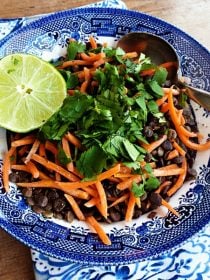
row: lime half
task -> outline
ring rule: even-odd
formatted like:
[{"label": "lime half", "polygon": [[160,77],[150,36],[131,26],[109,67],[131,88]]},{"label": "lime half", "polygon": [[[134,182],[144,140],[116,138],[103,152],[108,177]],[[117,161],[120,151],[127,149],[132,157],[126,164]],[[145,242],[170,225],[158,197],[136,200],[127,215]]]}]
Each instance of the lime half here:
[{"label": "lime half", "polygon": [[66,84],[61,74],[56,69],[54,66],[46,62],[35,56],[26,54],[13,54],[7,56],[0,60],[0,126],[15,132],[27,132],[43,125],[61,106],[66,95]]}]

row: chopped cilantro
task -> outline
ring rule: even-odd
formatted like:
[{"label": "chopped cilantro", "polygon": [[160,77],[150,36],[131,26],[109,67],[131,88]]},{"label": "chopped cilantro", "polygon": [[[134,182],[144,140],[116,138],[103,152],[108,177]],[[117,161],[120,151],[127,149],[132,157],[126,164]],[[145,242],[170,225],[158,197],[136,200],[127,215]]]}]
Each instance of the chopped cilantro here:
[{"label": "chopped cilantro", "polygon": [[[148,119],[151,115],[156,118],[160,123],[165,121],[155,101],[163,95],[162,85],[165,81],[167,75],[167,71],[152,64],[150,59],[141,54],[138,60],[129,59],[124,57],[125,52],[119,48],[115,49],[106,47],[99,46],[96,50],[90,50],[96,53],[103,51],[107,58],[112,59],[112,63],[107,62],[101,67],[97,68],[92,79],[98,83],[98,87],[86,94],[81,93],[77,88],[80,84],[80,80],[71,68],[60,71],[66,82],[68,89],[74,89],[75,93],[73,96],[69,96],[65,99],[62,107],[44,124],[40,130],[40,138],[49,139],[60,141],[63,136],[67,131],[71,131],[79,138],[85,150],[77,150],[74,156],[74,160],[78,169],[85,177],[89,178],[93,177],[117,161],[125,162],[133,168],[134,172],[141,174],[142,171],[139,164],[144,158],[146,151],[137,144],[139,141],[147,143],[143,130]],[[67,53],[67,59],[74,60],[78,53],[84,52],[89,53],[85,45],[75,41],[71,41],[68,46]],[[139,196],[144,193],[144,189],[149,190],[158,187],[158,181],[152,176],[141,184],[133,186],[134,192]],[[140,70],[155,69],[154,76],[145,78],[141,77]],[[67,157],[61,148],[59,151],[59,160],[63,165],[72,160]],[[144,168],[151,175],[151,167],[147,164]]]},{"label": "chopped cilantro", "polygon": [[132,185],[131,191],[132,191],[135,197],[140,197],[144,195],[145,194],[144,183],[138,184],[134,182]]}]

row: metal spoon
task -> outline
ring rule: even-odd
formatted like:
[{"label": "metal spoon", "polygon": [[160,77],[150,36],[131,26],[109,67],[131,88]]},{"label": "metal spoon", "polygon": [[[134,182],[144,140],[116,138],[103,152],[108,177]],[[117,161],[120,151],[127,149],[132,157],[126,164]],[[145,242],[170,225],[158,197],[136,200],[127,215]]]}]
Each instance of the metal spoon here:
[{"label": "metal spoon", "polygon": [[168,70],[168,79],[174,84],[181,88],[184,88],[187,95],[197,103],[204,108],[210,111],[210,92],[200,89],[194,87],[188,84],[186,79],[180,75],[180,70],[179,66],[180,66],[179,58],[175,50],[168,42],[161,38],[155,35],[149,33],[139,32],[131,32],[122,37],[117,43],[117,47],[121,47],[124,51],[129,52],[135,51],[138,53],[144,53],[146,56],[150,57],[152,62],[158,65],[167,62],[171,61],[175,62],[174,67],[170,67]]}]

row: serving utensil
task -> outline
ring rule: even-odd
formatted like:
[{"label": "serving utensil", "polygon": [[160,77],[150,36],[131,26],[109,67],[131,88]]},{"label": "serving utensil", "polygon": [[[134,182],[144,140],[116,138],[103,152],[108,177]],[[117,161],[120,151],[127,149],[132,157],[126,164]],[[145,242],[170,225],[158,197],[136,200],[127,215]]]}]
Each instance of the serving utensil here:
[{"label": "serving utensil", "polygon": [[201,106],[209,111],[210,111],[210,92],[206,91],[202,89],[196,88],[189,84],[189,79],[185,77],[182,77],[180,67],[180,63],[179,58],[175,50],[172,45],[170,45],[167,41],[156,35],[148,33],[142,32],[131,32],[122,37],[117,43],[117,47],[121,47],[124,51],[129,52],[136,51],[138,54],[143,53],[147,56],[150,57],[152,62],[158,65],[168,62],[174,62],[172,67],[167,68],[168,74],[168,78],[171,82],[179,87],[184,89],[187,96]]}]

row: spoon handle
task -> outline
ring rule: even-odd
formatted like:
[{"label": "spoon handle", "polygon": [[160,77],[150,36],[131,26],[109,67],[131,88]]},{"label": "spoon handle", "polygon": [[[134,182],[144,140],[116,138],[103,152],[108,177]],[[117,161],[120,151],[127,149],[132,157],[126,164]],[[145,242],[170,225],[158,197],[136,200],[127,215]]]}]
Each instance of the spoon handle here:
[{"label": "spoon handle", "polygon": [[185,93],[189,98],[193,100],[198,104],[207,110],[210,111],[210,92],[204,91],[206,90],[199,89],[189,85],[181,80],[180,78],[178,81],[178,85],[185,89]]}]

